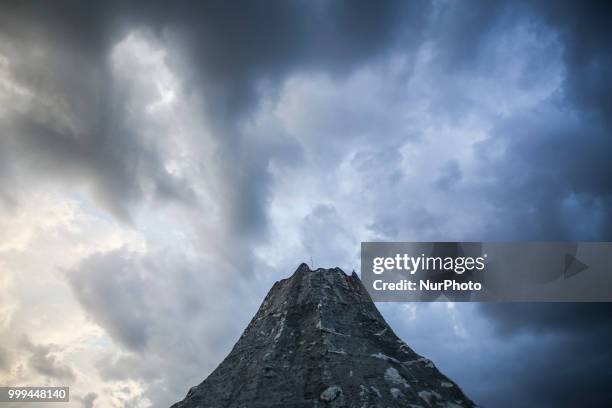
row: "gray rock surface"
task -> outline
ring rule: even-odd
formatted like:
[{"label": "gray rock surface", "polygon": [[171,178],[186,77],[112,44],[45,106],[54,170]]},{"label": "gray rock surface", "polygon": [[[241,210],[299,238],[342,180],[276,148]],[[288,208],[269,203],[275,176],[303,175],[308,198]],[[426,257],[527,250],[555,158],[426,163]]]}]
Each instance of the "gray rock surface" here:
[{"label": "gray rock surface", "polygon": [[190,389],[184,400],[173,405],[172,408],[216,408],[285,407],[289,408],[334,407],[412,407],[439,407],[454,408],[475,406],[455,383],[438,371],[431,361],[417,354],[398,338],[382,317],[356,274],[348,276],[338,268],[312,270],[302,263],[291,277],[275,283],[256,314],[228,356],[201,384]]}]

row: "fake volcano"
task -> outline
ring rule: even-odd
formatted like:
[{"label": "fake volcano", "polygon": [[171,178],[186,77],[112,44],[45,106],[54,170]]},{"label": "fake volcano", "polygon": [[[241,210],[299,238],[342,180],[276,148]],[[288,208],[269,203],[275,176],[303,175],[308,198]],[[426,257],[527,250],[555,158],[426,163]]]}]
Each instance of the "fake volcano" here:
[{"label": "fake volcano", "polygon": [[395,334],[379,312],[356,274],[348,276],[339,268],[310,270],[306,264],[301,264],[291,277],[275,283],[252,320],[228,356],[201,384],[191,388],[183,401],[174,404],[171,408],[217,408],[284,407],[288,408],[333,407],[399,407],[424,408],[437,407],[454,408],[475,406],[456,384],[440,372],[431,361],[417,354]]}]

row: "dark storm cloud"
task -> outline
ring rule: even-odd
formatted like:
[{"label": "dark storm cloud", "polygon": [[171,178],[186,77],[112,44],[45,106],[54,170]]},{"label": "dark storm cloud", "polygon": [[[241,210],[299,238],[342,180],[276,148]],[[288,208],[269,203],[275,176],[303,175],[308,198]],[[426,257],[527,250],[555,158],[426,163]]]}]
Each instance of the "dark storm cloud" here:
[{"label": "dark storm cloud", "polygon": [[319,70],[335,75],[343,75],[378,56],[388,53],[393,44],[414,45],[420,37],[428,8],[421,2],[410,3],[394,2],[378,3],[333,2],[285,2],[267,3],[247,2],[238,7],[225,3],[213,3],[170,10],[169,27],[175,27],[189,48],[185,76],[200,87],[221,141],[220,153],[225,159],[226,166],[224,170],[227,183],[233,186],[228,206],[235,233],[252,237],[262,236],[267,226],[266,209],[271,183],[268,166],[275,159],[274,152],[255,147],[259,142],[255,137],[236,128],[235,123],[241,116],[250,114],[259,101],[261,87],[274,94],[289,74],[296,71]]},{"label": "dark storm cloud", "polygon": [[27,337],[24,337],[21,344],[22,348],[31,353],[28,363],[31,368],[37,372],[51,379],[74,381],[76,377],[74,371],[70,366],[65,364],[58,360],[54,353],[61,350],[58,346],[51,344],[45,345],[32,343]]},{"label": "dark storm cloud", "polygon": [[565,49],[565,58],[568,76],[566,91],[572,99],[586,110],[593,113],[597,119],[607,122],[607,126],[611,125],[610,121],[612,109],[612,85],[608,79],[612,71],[612,51],[608,40],[612,35],[612,10],[609,2],[601,1],[591,1],[583,2],[577,1],[566,3],[561,6],[551,1],[546,2],[537,2],[532,5],[545,22],[558,30]]},{"label": "dark storm cloud", "polygon": [[415,43],[419,38],[428,9],[426,2],[415,2],[408,4],[397,2],[374,3],[365,1],[307,2],[243,2],[240,7],[224,2],[187,4],[165,11],[163,6],[158,9],[158,19],[168,14],[167,21],[170,26],[177,25],[188,39],[190,58],[195,68],[193,75],[196,82],[204,81],[210,87],[214,98],[210,101],[215,112],[232,117],[247,110],[256,102],[258,80],[267,80],[275,84],[292,70],[321,69],[335,73],[345,72],[374,57],[389,52],[389,46],[400,40],[405,41],[404,46]]},{"label": "dark storm cloud", "polygon": [[525,332],[532,332],[546,334],[556,333],[565,334],[582,334],[589,336],[612,335],[612,305],[605,303],[583,303],[579,304],[567,303],[551,303],[543,304],[537,303],[493,304],[482,304],[481,308],[484,314],[493,318],[494,324],[500,335],[507,336],[516,335]]},{"label": "dark storm cloud", "polygon": [[[34,173],[42,181],[80,182],[91,188],[92,196],[99,204],[121,220],[130,220],[129,207],[143,199],[145,187],[152,182],[155,196],[159,199],[178,199],[188,201],[192,198],[188,188],[175,179],[163,169],[156,151],[145,146],[140,146],[133,138],[133,129],[123,128],[114,113],[108,112],[114,123],[106,123],[91,130],[92,133],[74,133],[70,131],[63,132],[37,120],[26,116],[16,116],[3,129],[8,133],[6,139],[0,143],[4,149],[5,159],[14,166],[12,175],[21,181],[29,174]],[[111,106],[93,106],[102,117]],[[19,157],[20,163],[11,163],[13,159],[7,156]],[[109,105],[116,101],[121,105],[115,98],[110,98]]]},{"label": "dark storm cloud", "polygon": [[[440,59],[449,71],[469,70],[476,72],[491,69],[486,54],[493,47],[507,47],[509,43],[499,41],[504,31],[522,25],[542,38],[547,30],[553,31],[561,48],[564,73],[561,92],[535,109],[500,121],[488,140],[477,147],[480,158],[496,180],[495,185],[483,188],[474,198],[485,197],[499,209],[506,222],[485,238],[492,239],[566,239],[607,240],[612,238],[612,165],[608,157],[612,147],[612,88],[608,79],[612,73],[612,51],[607,40],[612,34],[612,12],[605,2],[564,2],[562,6],[555,2],[541,1],[524,3],[506,2],[484,2],[481,7],[464,7],[458,2],[439,13],[439,20],[449,28],[435,31],[442,48]],[[523,80],[524,86],[533,86],[539,66],[534,64]],[[504,158],[489,161],[490,154],[500,142],[505,146]],[[463,112],[456,106],[450,106],[450,115]],[[539,56],[529,56],[537,65]]]},{"label": "dark storm cloud", "polygon": [[435,16],[437,21],[432,29],[432,36],[441,44],[439,60],[447,69],[469,69],[478,63],[480,55],[490,36],[495,34],[495,29],[508,20],[516,20],[517,15],[516,8],[510,7],[510,1],[494,1],[479,0],[475,1],[466,1],[448,2],[440,7]]},{"label": "dark storm cloud", "polygon": [[[462,8],[459,16],[446,16],[451,23],[449,31],[443,31],[448,69],[487,69],[485,51],[490,43],[495,44],[502,29],[522,21],[536,31],[553,29],[561,48],[565,73],[560,94],[546,106],[501,121],[488,140],[478,147],[478,153],[486,168],[495,177],[496,183],[480,191],[474,198],[485,199],[494,204],[504,222],[493,227],[483,238],[498,240],[519,239],[538,240],[610,240],[612,236],[612,165],[608,157],[612,149],[611,135],[612,95],[609,78],[612,73],[612,50],[608,40],[612,35],[612,14],[606,2],[542,2],[519,4],[509,2],[488,2],[484,8]],[[497,374],[513,380],[500,380],[498,389],[488,395],[484,391],[482,404],[502,407],[539,406],[543,407],[608,406],[612,401],[608,386],[612,377],[609,367],[612,360],[612,354],[606,345],[612,343],[612,308],[606,304],[486,304],[479,309],[492,324],[499,336],[511,344],[520,344],[519,336],[533,337],[535,342],[524,344],[519,353],[526,358],[514,368],[505,359],[495,364],[505,366]],[[503,159],[490,159],[500,139],[505,147]],[[518,396],[510,401],[498,397],[502,394]]]},{"label": "dark storm cloud", "polygon": [[77,50],[84,56],[102,57],[129,27],[149,26],[159,33],[166,29],[172,29],[184,43],[176,45],[187,51],[186,59],[193,63],[189,78],[196,83],[205,82],[209,87],[205,92],[213,94],[209,102],[215,113],[234,117],[257,102],[257,80],[279,81],[291,71],[317,68],[333,72],[345,72],[373,57],[388,53],[391,45],[400,43],[403,47],[417,43],[421,36],[429,9],[428,2],[410,2],[390,1],[379,3],[364,1],[306,2],[241,2],[239,6],[220,1],[181,1],[170,4],[163,2],[108,2],[85,6],[78,2],[58,2],[32,7],[18,1],[4,14],[5,33],[26,36],[33,25],[35,33],[53,36],[57,43]]},{"label": "dark storm cloud", "polygon": [[[6,178],[24,173],[81,179],[82,174],[93,185],[94,195],[101,205],[123,219],[129,219],[130,207],[143,199],[143,185],[152,184],[157,191],[170,191],[169,197],[183,200],[190,195],[188,189],[164,170],[156,148],[144,145],[136,136],[138,129],[128,128],[123,117],[126,110],[121,84],[115,85],[108,72],[106,58],[111,47],[131,28],[148,27],[161,36],[170,32],[170,44],[182,62],[172,68],[180,72],[187,88],[193,88],[203,96],[215,135],[220,144],[218,153],[229,190],[225,198],[237,234],[258,235],[266,230],[266,204],[271,180],[266,170],[274,154],[261,149],[262,156],[254,157],[249,153],[256,142],[236,128],[236,122],[256,105],[262,84],[272,92],[294,70],[319,69],[335,74],[345,73],[368,60],[388,52],[390,45],[401,41],[403,46],[416,43],[428,9],[426,2],[386,2],[381,4],[369,2],[243,2],[238,6],[224,2],[184,2],[130,3],[107,2],[87,6],[79,2],[59,2],[30,5],[19,2],[7,3],[0,22],[6,46],[27,49],[36,44],[50,54],[41,60],[19,55],[14,49],[9,57],[14,77],[33,88],[36,92],[66,102],[67,110],[85,124],[84,129],[74,130],[45,119],[48,115],[30,111],[3,125],[3,133],[13,136],[2,147],[4,160],[10,163]],[[18,156],[10,153],[18,148]]]},{"label": "dark storm cloud", "polygon": [[612,395],[608,387],[612,378],[612,373],[609,368],[612,361],[612,352],[608,345],[612,343],[612,306],[608,304],[559,304],[506,304],[483,304],[480,308],[483,314],[490,319],[499,336],[509,342],[517,341],[520,336],[532,337],[534,341],[530,346],[520,351],[523,355],[528,356],[528,369],[524,370],[517,367],[509,370],[520,372],[513,381],[505,386],[512,388],[511,394],[520,395],[523,401],[513,403],[507,406],[573,407],[578,406],[609,406],[612,402]]},{"label": "dark storm cloud", "polygon": [[582,214],[574,214],[575,222],[580,226],[580,216],[594,213],[600,213],[595,226],[570,233],[562,238],[577,239],[575,235],[582,235],[582,239],[601,240],[612,240],[612,164],[608,156],[612,149],[612,85],[609,80],[612,73],[612,50],[607,39],[612,36],[612,9],[608,2],[573,2],[565,4],[561,7],[553,2],[535,3],[534,8],[543,21],[557,30],[563,45],[566,71],[565,88],[565,102],[569,107],[574,106],[578,111],[580,124],[566,129],[555,129],[554,134],[548,136],[544,130],[534,142],[519,147],[517,154],[527,158],[541,167],[557,169],[557,179],[547,178],[570,190],[576,206],[583,207]]},{"label": "dark storm cloud", "polygon": [[506,222],[496,231],[491,231],[489,239],[574,240],[609,240],[612,236],[612,189],[609,181],[612,171],[607,152],[612,151],[612,143],[607,131],[599,122],[589,126],[585,111],[576,114],[582,117],[578,125],[574,116],[567,117],[561,112],[551,112],[546,108],[510,119],[494,131],[503,138],[506,151],[503,159],[489,160],[490,151],[494,151],[496,140],[491,139],[478,146],[478,153],[483,163],[493,169],[497,184],[483,189],[482,194],[487,194],[490,200],[500,211],[505,219],[512,219],[514,223]]},{"label": "dark storm cloud", "polygon": [[111,38],[103,18],[84,10],[82,15],[68,7],[50,3],[45,6],[25,7],[24,13],[14,12],[10,7],[1,17],[0,50],[8,59],[8,80],[18,85],[32,102],[24,108],[7,105],[13,111],[0,122],[3,137],[0,141],[0,156],[4,163],[1,169],[2,195],[9,199],[17,195],[20,188],[44,180],[72,187],[75,182],[86,187],[100,205],[122,220],[130,219],[130,206],[137,204],[145,197],[145,189],[151,189],[154,198],[190,201],[192,195],[188,188],[164,169],[157,146],[144,143],[139,136],[140,129],[127,119],[130,109],[127,102],[128,92],[125,85],[113,78],[107,57]]}]

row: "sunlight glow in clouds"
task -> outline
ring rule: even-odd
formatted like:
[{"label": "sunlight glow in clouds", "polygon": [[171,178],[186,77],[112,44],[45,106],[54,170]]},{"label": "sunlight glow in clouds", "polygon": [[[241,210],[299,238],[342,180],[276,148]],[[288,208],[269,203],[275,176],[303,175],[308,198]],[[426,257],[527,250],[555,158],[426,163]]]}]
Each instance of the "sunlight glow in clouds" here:
[{"label": "sunlight glow in clouds", "polygon": [[[84,212],[77,201],[59,193],[46,194],[30,193],[10,218],[2,218],[2,233],[17,239],[2,241],[10,243],[0,250],[2,260],[0,270],[3,277],[2,294],[2,347],[10,350],[10,365],[3,375],[5,382],[13,385],[27,383],[53,384],[48,375],[57,375],[59,380],[71,382],[76,389],[101,390],[91,372],[91,353],[100,348],[94,345],[106,335],[81,312],[63,278],[64,272],[75,265],[79,260],[93,253],[126,246],[137,248],[142,245],[137,235],[130,231],[119,228],[115,222],[109,223],[91,214]],[[75,373],[67,378],[61,373]],[[33,358],[41,358],[35,364]]]},{"label": "sunlight glow in clouds", "polygon": [[111,52],[111,58],[113,69],[117,75],[123,78],[130,86],[140,88],[139,93],[153,100],[147,104],[145,101],[145,110],[151,114],[155,114],[156,109],[172,109],[172,104],[175,100],[178,86],[177,80],[166,64],[167,52],[161,48],[155,48],[141,32],[132,32],[115,46]]}]

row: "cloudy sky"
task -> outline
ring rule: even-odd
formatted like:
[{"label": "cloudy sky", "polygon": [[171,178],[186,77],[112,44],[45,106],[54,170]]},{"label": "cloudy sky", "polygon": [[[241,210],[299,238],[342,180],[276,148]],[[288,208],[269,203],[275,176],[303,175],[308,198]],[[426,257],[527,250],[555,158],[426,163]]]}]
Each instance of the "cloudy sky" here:
[{"label": "cloudy sky", "polygon": [[[368,240],[612,240],[612,14],[603,2],[431,1],[392,2],[295,0],[254,2],[139,2],[4,1],[0,7],[0,381],[4,385],[70,385],[73,407],[163,407],[184,397],[188,388],[204,379],[228,353],[274,281],[288,276],[302,262],[359,270],[359,243]],[[418,352],[430,358],[474,400],[486,407],[564,407],[609,405],[612,376],[612,308],[604,304],[384,304],[379,307],[398,334]]]}]

